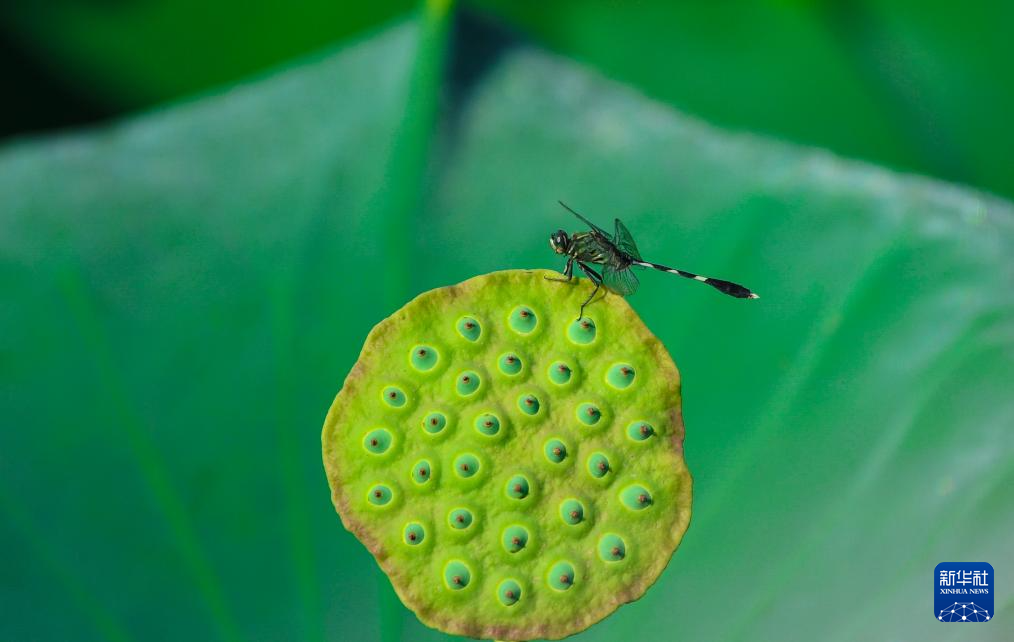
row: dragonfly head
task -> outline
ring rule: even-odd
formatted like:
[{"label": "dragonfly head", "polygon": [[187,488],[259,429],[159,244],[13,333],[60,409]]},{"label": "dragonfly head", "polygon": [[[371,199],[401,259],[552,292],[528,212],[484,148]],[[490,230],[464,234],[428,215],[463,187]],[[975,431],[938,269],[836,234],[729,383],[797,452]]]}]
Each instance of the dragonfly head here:
[{"label": "dragonfly head", "polygon": [[551,234],[549,239],[550,247],[558,254],[566,254],[570,244],[570,241],[566,232],[562,230],[558,230]]}]

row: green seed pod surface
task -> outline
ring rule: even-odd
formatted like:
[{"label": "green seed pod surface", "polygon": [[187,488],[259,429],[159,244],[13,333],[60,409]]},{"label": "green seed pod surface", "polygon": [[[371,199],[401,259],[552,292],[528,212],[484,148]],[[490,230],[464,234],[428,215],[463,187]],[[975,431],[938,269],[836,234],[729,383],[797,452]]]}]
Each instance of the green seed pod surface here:
[{"label": "green seed pod surface", "polygon": [[513,270],[485,275],[422,294],[372,330],[361,354],[329,411],[322,434],[323,458],[336,508],[343,523],[375,556],[402,600],[424,623],[451,634],[504,640],[557,639],[579,632],[644,594],[665,568],[688,526],[691,512],[691,478],[684,459],[678,371],[665,349],[623,299],[610,293],[587,306],[583,319],[574,320],[591,286],[583,279],[569,284],[546,280],[554,272]]}]

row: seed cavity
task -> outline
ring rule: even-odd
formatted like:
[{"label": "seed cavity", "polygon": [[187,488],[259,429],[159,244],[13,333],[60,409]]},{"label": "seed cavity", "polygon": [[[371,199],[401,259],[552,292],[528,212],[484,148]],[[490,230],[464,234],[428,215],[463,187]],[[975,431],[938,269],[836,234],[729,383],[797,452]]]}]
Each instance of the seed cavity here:
[{"label": "seed cavity", "polygon": [[382,428],[378,428],[367,433],[363,440],[363,447],[370,453],[374,455],[381,455],[387,452],[391,447],[393,440],[392,434],[386,429]]},{"label": "seed cavity", "polygon": [[538,414],[541,405],[539,399],[533,394],[527,393],[518,397],[517,404],[522,413],[531,416]]},{"label": "seed cavity", "polygon": [[517,306],[511,313],[509,319],[509,325],[511,329],[520,334],[526,335],[531,333],[537,327],[538,321],[536,314],[529,306]]},{"label": "seed cavity", "polygon": [[422,543],[426,535],[424,527],[419,522],[411,522],[405,525],[403,533],[403,539],[404,543],[410,546],[416,546]]},{"label": "seed cavity", "polygon": [[585,520],[585,509],[583,504],[577,499],[569,498],[560,503],[559,511],[561,519],[568,525],[577,525],[581,523]]},{"label": "seed cavity", "polygon": [[520,373],[523,367],[522,359],[515,352],[508,352],[501,355],[498,360],[498,369],[504,374],[510,376],[514,376]]},{"label": "seed cavity", "polygon": [[405,393],[399,388],[395,386],[387,386],[382,391],[382,400],[389,406],[395,408],[402,408],[406,403],[407,399]]},{"label": "seed cavity", "polygon": [[456,328],[458,332],[462,337],[471,342],[477,342],[481,335],[481,326],[475,318],[470,316],[464,316],[459,318],[456,324]]},{"label": "seed cavity", "polygon": [[410,352],[410,362],[413,368],[420,372],[426,372],[432,370],[439,360],[439,352],[434,348],[427,345],[415,345]]},{"label": "seed cavity", "polygon": [[504,529],[501,539],[502,547],[509,553],[514,554],[520,552],[528,545],[529,539],[529,532],[525,527],[518,525],[510,525]]},{"label": "seed cavity", "polygon": [[384,506],[390,503],[393,498],[393,492],[390,487],[382,484],[376,484],[368,490],[367,498],[370,503],[375,506]]},{"label": "seed cavity", "polygon": [[499,419],[495,414],[489,413],[484,413],[477,416],[474,421],[474,428],[480,433],[486,436],[495,436],[500,432],[501,424]]},{"label": "seed cavity", "polygon": [[592,478],[601,479],[607,476],[611,471],[611,466],[608,458],[604,453],[596,452],[590,455],[587,461],[587,469]]},{"label": "seed cavity", "polygon": [[471,583],[472,577],[472,572],[470,568],[463,560],[451,560],[445,565],[443,574],[446,588],[456,591],[466,588]]},{"label": "seed cavity", "polygon": [[545,456],[550,462],[558,464],[562,462],[566,459],[568,454],[566,444],[559,439],[554,438],[547,441],[544,446],[544,452]]},{"label": "seed cavity", "polygon": [[468,509],[462,508],[458,508],[451,511],[448,515],[448,523],[453,530],[466,530],[473,524],[473,514]]},{"label": "seed cavity", "polygon": [[457,456],[454,461],[454,469],[456,474],[461,478],[467,479],[472,477],[479,471],[480,465],[479,459],[474,455],[469,453],[465,453]]},{"label": "seed cavity", "polygon": [[552,589],[559,591],[564,591],[568,590],[573,586],[575,579],[575,570],[572,563],[565,561],[558,561],[550,567],[547,576],[547,582]]},{"label": "seed cavity", "polygon": [[567,337],[573,343],[579,345],[587,345],[593,343],[596,337],[597,331],[595,323],[591,318],[586,316],[571,323],[567,331]]},{"label": "seed cavity", "polygon": [[572,368],[567,363],[560,361],[556,361],[549,366],[548,372],[548,376],[551,382],[557,385],[564,385],[570,382],[573,376]]},{"label": "seed cavity", "polygon": [[627,430],[627,435],[632,441],[642,442],[648,440],[656,434],[653,426],[645,421],[635,421],[628,425]]},{"label": "seed cavity", "polygon": [[421,485],[429,483],[432,478],[432,467],[429,461],[425,459],[423,459],[416,462],[412,467],[411,476],[415,483]]},{"label": "seed cavity", "polygon": [[475,393],[478,389],[480,385],[480,378],[478,374],[473,371],[464,371],[457,376],[456,383],[456,389],[458,394],[462,396],[469,396]]},{"label": "seed cavity", "polygon": [[500,583],[497,589],[498,598],[501,604],[505,606],[512,606],[518,602],[522,596],[522,589],[519,583],[513,579],[506,579]]},{"label": "seed cavity", "polygon": [[602,414],[600,409],[595,404],[589,403],[580,403],[576,410],[576,418],[583,424],[587,426],[592,426],[596,424],[600,421]]},{"label": "seed cavity", "polygon": [[607,384],[616,389],[621,390],[628,388],[635,380],[635,370],[632,365],[625,363],[619,363],[611,366],[606,375],[606,380]]},{"label": "seed cavity", "polygon": [[600,537],[597,548],[600,559],[606,562],[617,562],[623,560],[626,556],[626,543],[622,537],[614,533],[605,533]]},{"label": "seed cavity", "polygon": [[643,486],[639,484],[631,484],[624,488],[620,493],[620,500],[627,508],[636,511],[640,511],[650,507],[653,502],[652,494]]},{"label": "seed cavity", "polygon": [[505,491],[508,497],[519,500],[527,497],[530,492],[530,484],[528,479],[523,475],[518,474],[511,477],[507,482],[505,487]]},{"label": "seed cavity", "polygon": [[432,435],[436,435],[443,431],[447,423],[447,418],[443,413],[437,412],[430,412],[422,419],[422,427],[424,431]]}]

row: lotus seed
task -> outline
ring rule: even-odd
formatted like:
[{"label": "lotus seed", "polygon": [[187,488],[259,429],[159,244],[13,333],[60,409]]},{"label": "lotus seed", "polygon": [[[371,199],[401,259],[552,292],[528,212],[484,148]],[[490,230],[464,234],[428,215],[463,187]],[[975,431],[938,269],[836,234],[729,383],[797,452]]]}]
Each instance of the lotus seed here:
[{"label": "lotus seed", "polygon": [[378,483],[371,488],[368,494],[368,501],[375,506],[383,506],[389,504],[393,497],[392,490],[387,486]]},{"label": "lotus seed", "polygon": [[476,417],[474,425],[478,432],[486,436],[494,436],[499,433],[501,425],[498,417],[491,413],[485,413]]},{"label": "lotus seed", "polygon": [[577,407],[576,414],[577,419],[583,424],[589,426],[597,424],[601,418],[601,411],[596,405],[589,403],[582,403]]},{"label": "lotus seed", "polygon": [[513,499],[523,499],[527,497],[530,491],[530,484],[527,478],[522,475],[515,475],[509,479],[506,485],[506,494]]},{"label": "lotus seed", "polygon": [[528,306],[519,306],[512,311],[509,320],[509,324],[512,330],[520,334],[526,335],[532,332],[536,328],[538,321],[534,312]]},{"label": "lotus seed", "polygon": [[506,375],[511,376],[517,375],[521,372],[523,365],[521,358],[516,354],[511,352],[500,356],[498,363],[498,367],[501,372]]},{"label": "lotus seed", "polygon": [[377,455],[383,454],[389,450],[392,444],[392,435],[388,430],[381,428],[369,432],[364,438],[364,448],[372,454]]},{"label": "lotus seed", "polygon": [[382,397],[386,404],[394,408],[400,408],[404,406],[406,402],[406,395],[401,389],[394,386],[388,386],[383,389]]},{"label": "lotus seed", "polygon": [[430,412],[423,418],[422,425],[423,429],[429,434],[434,435],[440,433],[446,425],[447,419],[444,414],[437,412]]},{"label": "lotus seed", "polygon": [[572,525],[577,525],[584,521],[584,514],[585,512],[583,504],[578,500],[574,499],[567,499],[560,504],[560,515],[565,524]]},{"label": "lotus seed", "polygon": [[432,370],[437,363],[439,356],[437,350],[429,346],[421,345],[417,345],[410,351],[410,361],[413,368],[421,372],[426,372]]},{"label": "lotus seed", "polygon": [[606,562],[616,562],[626,558],[626,544],[622,537],[614,533],[606,533],[599,539],[598,548],[599,558]]},{"label": "lotus seed", "polygon": [[525,527],[518,525],[512,525],[504,529],[502,536],[502,545],[507,552],[512,554],[517,553],[524,549],[527,545],[529,540],[529,532]]},{"label": "lotus seed", "polygon": [[462,478],[471,478],[478,472],[480,465],[478,458],[474,455],[470,454],[461,454],[455,459],[454,468],[458,476]]},{"label": "lotus seed", "polygon": [[432,468],[430,462],[424,459],[415,463],[412,469],[412,478],[415,483],[420,485],[428,483],[432,477]]},{"label": "lotus seed", "polygon": [[459,319],[456,325],[456,328],[458,332],[462,337],[471,342],[475,342],[481,337],[481,327],[478,321],[472,317],[466,316]]},{"label": "lotus seed", "polygon": [[567,447],[560,439],[552,439],[547,441],[544,448],[545,455],[548,460],[553,463],[560,463],[566,459],[567,455]]},{"label": "lotus seed", "polygon": [[573,586],[575,579],[575,571],[574,567],[571,563],[564,561],[560,561],[551,566],[548,573],[548,583],[550,587],[558,591],[564,591],[568,590]]},{"label": "lotus seed", "polygon": [[596,337],[597,329],[594,321],[587,317],[583,317],[582,319],[572,322],[567,331],[567,336],[570,341],[579,345],[587,345],[593,342]]},{"label": "lotus seed", "polygon": [[558,385],[564,385],[571,381],[572,375],[572,370],[569,365],[561,361],[557,361],[550,365],[548,372],[548,376],[551,382]]},{"label": "lotus seed", "polygon": [[464,396],[469,396],[475,393],[480,384],[480,376],[473,371],[465,371],[458,376],[456,384],[456,388],[459,395]]},{"label": "lotus seed", "polygon": [[523,394],[518,399],[518,408],[525,414],[531,416],[538,414],[540,407],[539,399],[534,394]]},{"label": "lotus seed", "polygon": [[463,589],[469,585],[472,578],[471,568],[461,560],[452,560],[447,563],[444,570],[444,577],[446,586],[452,590],[459,590]]},{"label": "lotus seed", "polygon": [[597,479],[600,479],[604,477],[609,473],[611,469],[609,461],[605,454],[596,452],[592,454],[588,459],[587,464],[588,471],[591,476]]},{"label": "lotus seed", "polygon": [[472,513],[468,510],[463,508],[459,508],[451,511],[448,517],[448,521],[451,527],[456,530],[464,530],[471,526],[473,519]]},{"label": "lotus seed", "polygon": [[632,484],[623,489],[620,494],[621,501],[627,508],[638,511],[648,508],[652,503],[652,497],[649,491],[639,484]]},{"label": "lotus seed", "polygon": [[406,524],[403,534],[405,543],[411,546],[415,546],[421,543],[425,537],[425,529],[421,524],[414,522]]},{"label": "lotus seed", "polygon": [[606,375],[606,382],[612,387],[621,390],[626,389],[634,382],[635,376],[635,372],[634,367],[626,363],[613,365],[608,371]]},{"label": "lotus seed", "polygon": [[637,421],[630,424],[627,429],[627,434],[630,439],[640,442],[648,439],[654,435],[655,431],[652,425],[646,422],[641,421]]},{"label": "lotus seed", "polygon": [[517,603],[520,599],[522,595],[522,590],[520,585],[516,580],[508,579],[500,583],[498,587],[497,592],[500,603],[506,606],[511,606]]}]

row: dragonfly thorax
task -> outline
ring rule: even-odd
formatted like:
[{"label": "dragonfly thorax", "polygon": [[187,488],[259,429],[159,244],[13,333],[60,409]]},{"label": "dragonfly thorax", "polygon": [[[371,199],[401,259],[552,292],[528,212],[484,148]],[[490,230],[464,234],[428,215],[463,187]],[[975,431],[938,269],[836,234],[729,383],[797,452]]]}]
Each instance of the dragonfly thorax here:
[{"label": "dragonfly thorax", "polygon": [[598,234],[586,232],[577,232],[570,237],[567,252],[576,261],[595,264],[608,264],[622,270],[631,264],[631,258],[616,248],[610,240]]}]

